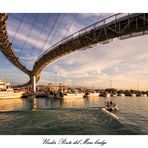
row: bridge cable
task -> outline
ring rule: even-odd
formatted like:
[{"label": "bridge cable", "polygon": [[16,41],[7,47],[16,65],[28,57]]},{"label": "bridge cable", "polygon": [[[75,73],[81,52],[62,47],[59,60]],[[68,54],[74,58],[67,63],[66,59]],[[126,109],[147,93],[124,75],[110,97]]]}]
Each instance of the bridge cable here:
[{"label": "bridge cable", "polygon": [[40,14],[37,14],[33,22],[29,31],[25,40],[22,48],[19,54],[20,57],[21,55],[23,50],[26,44],[31,32],[36,21],[39,15]]},{"label": "bridge cable", "polygon": [[72,20],[72,21],[67,31],[64,36],[65,39],[69,31],[74,23],[74,22],[76,19],[77,14],[75,14],[73,19]]},{"label": "bridge cable", "polygon": [[[42,47],[43,51],[44,49],[45,48],[47,43],[50,36],[50,35],[54,29],[54,27],[55,27],[57,22],[60,15],[57,15],[57,16],[52,26],[50,31],[48,32],[47,39],[45,41],[44,45]],[[42,51],[38,54],[40,55]]]},{"label": "bridge cable", "polygon": [[17,25],[17,30],[16,30],[12,40],[12,44],[14,40],[19,29],[23,21],[26,14],[24,13],[22,17],[18,26]]},{"label": "bridge cable", "polygon": [[102,13],[98,13],[100,14],[98,18],[97,19],[98,22],[101,18],[102,16]]},{"label": "bridge cable", "polygon": [[[71,27],[74,23],[75,19],[76,20],[77,15],[76,13],[67,31],[64,36],[64,39],[66,37]],[[99,20],[102,14],[102,12],[97,19],[98,20]],[[45,47],[46,43],[45,43],[44,47]],[[46,42],[48,41],[47,39]],[[49,47],[48,49],[50,49]],[[62,20],[61,19],[61,21],[62,21]],[[51,31],[52,33],[52,30]],[[51,42],[51,41],[50,40],[50,42]],[[43,49],[44,49],[45,48],[43,48]],[[41,53],[40,52],[40,54],[41,54]]]},{"label": "bridge cable", "polygon": [[62,17],[62,18],[59,24],[58,25],[56,30],[52,38],[49,43],[50,45],[52,43],[58,30],[59,30],[60,25],[61,25],[63,20],[65,16],[65,13]]},{"label": "bridge cable", "polygon": [[30,54],[30,58],[31,57],[34,51],[34,50],[37,46],[39,39],[40,39],[43,32],[45,28],[45,27],[48,23],[50,16],[50,14],[47,19],[47,20],[46,22],[46,18],[44,24],[43,25],[40,33],[35,43],[35,45],[32,49]]}]

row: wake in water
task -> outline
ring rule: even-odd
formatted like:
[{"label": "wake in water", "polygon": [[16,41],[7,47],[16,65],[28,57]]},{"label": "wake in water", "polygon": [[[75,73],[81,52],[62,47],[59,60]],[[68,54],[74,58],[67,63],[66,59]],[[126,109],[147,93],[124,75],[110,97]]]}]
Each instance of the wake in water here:
[{"label": "wake in water", "polygon": [[119,120],[113,118],[104,112],[103,113],[102,108],[98,107],[94,108],[51,108],[49,109],[31,110],[26,111],[22,110],[16,111],[2,112],[0,113],[0,117],[4,116],[3,117],[3,119],[0,125],[0,134],[8,134],[35,135],[43,134],[46,135],[95,135],[112,134],[116,134],[115,130],[113,129],[118,129],[122,127],[122,125]]}]

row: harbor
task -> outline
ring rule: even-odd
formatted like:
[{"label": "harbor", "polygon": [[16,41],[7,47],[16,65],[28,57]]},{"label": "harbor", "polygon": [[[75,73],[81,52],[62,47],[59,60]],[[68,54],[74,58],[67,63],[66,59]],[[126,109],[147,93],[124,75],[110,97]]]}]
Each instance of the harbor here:
[{"label": "harbor", "polygon": [[147,98],[141,97],[140,98],[136,97],[113,97],[112,100],[120,105],[119,111],[113,113],[120,119],[112,119],[110,115],[106,114],[102,109],[106,100],[103,96],[98,98],[84,99],[83,98],[75,99],[66,99],[40,98],[28,99],[24,98],[20,99],[0,99],[0,120],[1,118],[0,127],[0,134],[5,135],[58,135],[107,135],[144,135],[148,134],[148,130],[147,123],[148,109],[147,107],[148,103]]},{"label": "harbor", "polygon": [[107,13],[48,13],[0,13],[0,134],[3,135],[144,135],[148,134],[148,127],[146,126],[148,121],[148,89],[147,68],[148,58],[147,49],[148,13],[119,13],[115,14]]},{"label": "harbor", "polygon": [[33,97],[40,98],[40,97],[60,99],[67,98],[71,99],[72,98],[86,98],[101,97],[105,97],[107,98],[119,96],[122,97],[126,96],[135,97],[148,97],[148,91],[132,90],[119,90],[114,88],[100,89],[92,89],[94,90],[84,87],[77,87],[75,88],[62,85],[62,83],[59,84],[59,86],[50,83],[46,86],[37,86],[37,91],[33,95],[32,91],[33,92],[32,88],[28,87],[20,88],[16,87],[12,88],[10,83],[5,81],[0,81],[0,99],[2,99],[7,98],[5,99],[12,98],[29,98]]}]

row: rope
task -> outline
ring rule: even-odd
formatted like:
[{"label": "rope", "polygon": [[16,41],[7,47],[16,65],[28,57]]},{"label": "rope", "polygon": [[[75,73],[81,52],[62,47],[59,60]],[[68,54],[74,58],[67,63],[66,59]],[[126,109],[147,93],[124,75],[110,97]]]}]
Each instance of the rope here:
[{"label": "rope", "polygon": [[31,26],[30,30],[27,35],[25,42],[24,40],[23,49],[22,47],[20,54],[19,52],[19,56],[21,56],[23,50],[27,42],[29,36],[36,21],[39,15],[40,14],[37,14]]}]

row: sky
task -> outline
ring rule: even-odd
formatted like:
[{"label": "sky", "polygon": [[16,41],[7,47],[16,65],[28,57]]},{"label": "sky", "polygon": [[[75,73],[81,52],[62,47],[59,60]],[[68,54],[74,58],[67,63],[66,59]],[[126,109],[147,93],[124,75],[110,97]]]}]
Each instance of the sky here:
[{"label": "sky", "polygon": [[[62,82],[66,85],[79,86],[93,87],[98,88],[106,88],[110,87],[110,82],[112,79],[112,87],[119,89],[137,89],[144,90],[148,90],[148,54],[147,50],[148,44],[148,35],[143,35],[145,36],[140,36],[123,40],[115,39],[111,43],[107,44],[98,44],[92,48],[84,50],[77,51],[70,54],[62,57],[51,63],[45,67],[41,74],[41,78],[38,84],[46,85],[51,82],[53,83],[58,82]],[[102,19],[113,14],[110,13],[65,13],[46,13],[35,14],[11,13],[8,14],[7,27],[9,38],[12,43],[12,46],[15,53],[19,58],[20,61],[31,71],[34,63],[39,56],[41,54],[51,46],[69,35],[81,29]],[[7,60],[4,55],[0,51],[0,79],[7,79],[14,85],[18,84],[22,84],[28,81],[29,77],[18,69]]]}]

